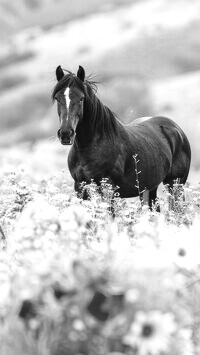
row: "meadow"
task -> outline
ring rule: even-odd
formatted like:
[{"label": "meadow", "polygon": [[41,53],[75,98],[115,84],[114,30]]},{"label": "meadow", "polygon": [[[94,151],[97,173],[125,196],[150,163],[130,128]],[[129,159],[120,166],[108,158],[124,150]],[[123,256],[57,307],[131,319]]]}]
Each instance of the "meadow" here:
[{"label": "meadow", "polygon": [[[200,222],[200,190],[188,184],[184,187],[185,200],[180,185],[176,182],[171,200],[175,204],[169,209],[169,195],[165,190],[160,198],[161,212],[151,211],[137,199],[125,200],[121,199],[115,190],[115,204],[116,218],[112,219],[109,208],[113,188],[104,179],[101,184],[101,196],[94,182],[85,186],[90,194],[90,200],[86,201],[77,198],[65,170],[46,178],[36,177],[29,165],[21,164],[15,170],[9,169],[1,173],[0,202],[0,225],[1,239],[0,278],[1,282],[0,315],[1,322],[0,335],[0,355],[50,355],[83,354],[98,355],[102,354],[169,355],[198,355],[200,350],[200,317],[199,313],[200,305],[199,295],[200,289],[200,242],[199,238]],[[179,195],[177,202],[173,197]]]},{"label": "meadow", "polygon": [[[0,42],[1,46],[0,65],[0,236],[0,355],[200,355],[200,232],[199,140],[200,84],[199,5],[198,0],[173,2],[152,0],[91,0],[79,1],[62,0],[56,1],[20,0],[7,4],[4,0],[0,0]],[[171,198],[163,186],[160,187],[159,200],[162,212],[150,211],[136,199],[121,199],[115,190],[115,220],[110,213],[110,202],[113,190],[106,180],[101,181],[101,195],[93,181],[87,187],[91,200],[83,201],[74,194],[72,179],[67,168],[68,149],[60,145],[56,137],[58,122],[56,110],[51,101],[51,94],[55,81],[55,67],[60,64],[76,73],[79,63],[85,67],[87,76],[91,74],[98,83],[98,95],[103,102],[110,107],[123,122],[127,123],[139,116],[164,115],[171,117],[183,128],[191,143],[192,151],[191,173],[183,191],[177,180]]]}]

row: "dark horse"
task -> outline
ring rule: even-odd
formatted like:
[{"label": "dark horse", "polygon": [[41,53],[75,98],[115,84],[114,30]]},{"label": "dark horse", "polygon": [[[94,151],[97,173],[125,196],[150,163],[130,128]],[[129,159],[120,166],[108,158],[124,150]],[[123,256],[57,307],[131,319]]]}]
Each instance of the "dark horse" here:
[{"label": "dark horse", "polygon": [[111,185],[119,187],[118,191],[121,197],[134,197],[139,195],[142,201],[145,195],[146,202],[151,207],[157,197],[157,187],[162,182],[172,189],[174,180],[179,179],[180,185],[185,183],[189,172],[191,157],[190,145],[186,136],[180,127],[169,118],[162,117],[140,118],[127,125],[122,124],[108,107],[103,104],[96,96],[96,86],[94,82],[85,79],[85,70],[80,65],[76,75],[58,66],[56,70],[57,83],[52,94],[52,98],[57,101],[57,106],[60,123],[60,128],[57,133],[62,145],[72,145],[68,157],[69,170],[75,182],[75,190],[80,191],[81,182],[90,183],[92,178],[98,185],[103,178],[108,178]]}]

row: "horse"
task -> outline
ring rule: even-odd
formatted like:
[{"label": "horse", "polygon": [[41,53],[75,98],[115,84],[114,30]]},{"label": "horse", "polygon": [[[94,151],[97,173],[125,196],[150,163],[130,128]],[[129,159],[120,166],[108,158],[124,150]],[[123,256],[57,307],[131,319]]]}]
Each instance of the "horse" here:
[{"label": "horse", "polygon": [[73,178],[75,191],[79,194],[83,182],[88,184],[93,180],[98,186],[105,177],[113,187],[117,186],[120,197],[126,198],[139,196],[151,209],[157,200],[157,189],[160,183],[166,184],[172,193],[174,181],[178,179],[180,184],[185,184],[189,173],[191,158],[191,151],[189,141],[182,129],[170,118],[159,116],[134,119],[130,124],[123,124],[109,108],[101,102],[97,95],[97,84],[89,78],[85,78],[85,71],[83,67],[79,67],[76,75],[60,66],[56,68],[57,81],[52,93],[53,102],[57,101],[57,108],[60,125],[57,134],[62,145],[71,145],[68,156],[68,167]]}]

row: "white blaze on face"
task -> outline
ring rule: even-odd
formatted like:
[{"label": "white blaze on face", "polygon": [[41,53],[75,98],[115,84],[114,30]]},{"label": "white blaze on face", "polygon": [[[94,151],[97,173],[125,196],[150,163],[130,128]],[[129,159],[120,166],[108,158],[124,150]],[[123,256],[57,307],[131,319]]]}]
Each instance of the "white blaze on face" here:
[{"label": "white blaze on face", "polygon": [[70,90],[70,89],[71,88],[67,87],[64,93],[65,98],[66,102],[66,106],[67,110],[69,110],[70,102],[70,96],[69,98]]}]

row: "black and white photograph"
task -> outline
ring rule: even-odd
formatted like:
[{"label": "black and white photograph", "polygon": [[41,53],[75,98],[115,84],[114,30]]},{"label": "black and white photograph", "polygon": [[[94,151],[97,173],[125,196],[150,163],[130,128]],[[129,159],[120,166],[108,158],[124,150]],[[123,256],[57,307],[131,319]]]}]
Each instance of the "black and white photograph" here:
[{"label": "black and white photograph", "polygon": [[0,0],[0,355],[200,355],[200,40],[200,0]]}]

